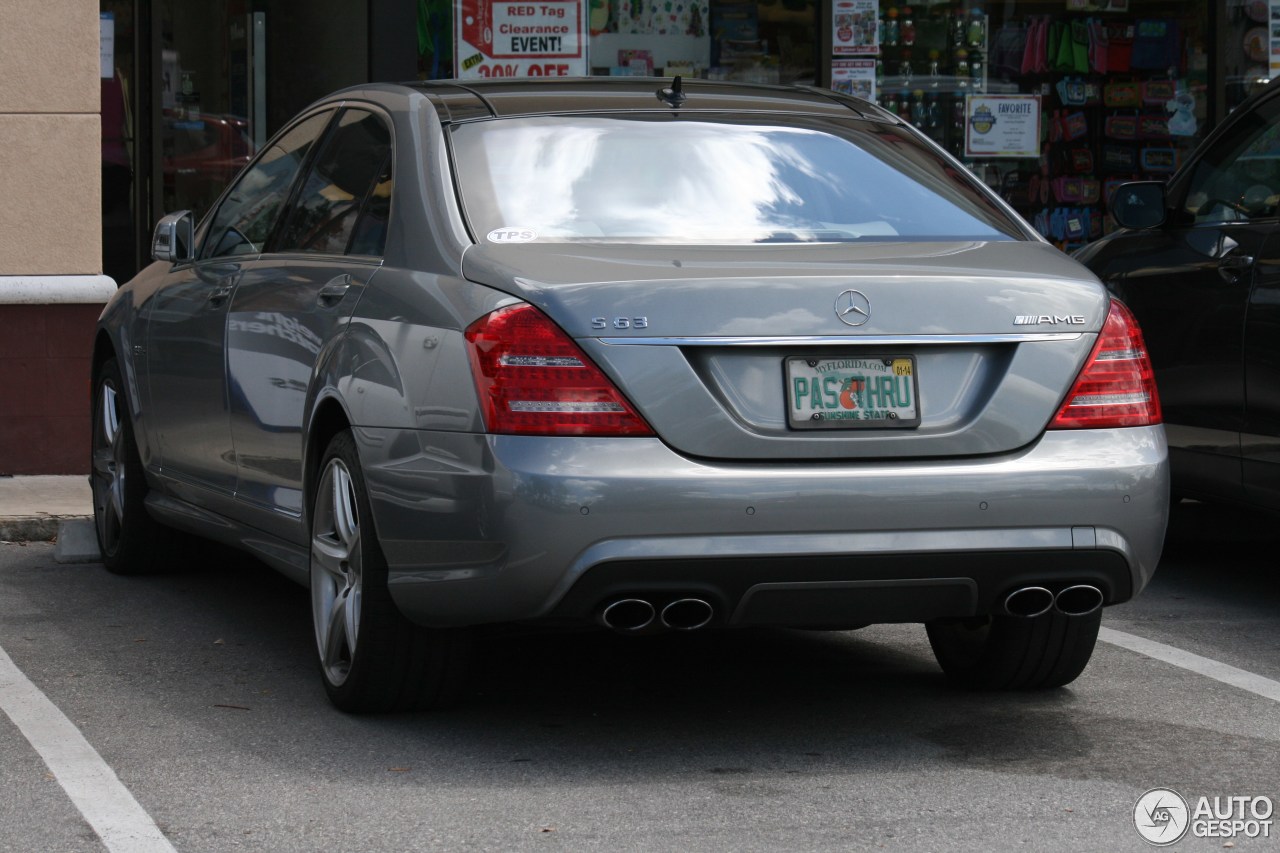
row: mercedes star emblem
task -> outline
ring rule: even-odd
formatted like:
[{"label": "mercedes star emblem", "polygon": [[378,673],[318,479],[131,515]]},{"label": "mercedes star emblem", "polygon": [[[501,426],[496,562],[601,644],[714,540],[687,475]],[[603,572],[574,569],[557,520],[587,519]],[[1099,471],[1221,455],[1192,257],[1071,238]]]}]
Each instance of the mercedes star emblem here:
[{"label": "mercedes star emblem", "polygon": [[838,318],[844,323],[850,326],[861,326],[869,320],[871,311],[868,298],[858,290],[846,290],[837,297],[835,303],[835,311]]}]

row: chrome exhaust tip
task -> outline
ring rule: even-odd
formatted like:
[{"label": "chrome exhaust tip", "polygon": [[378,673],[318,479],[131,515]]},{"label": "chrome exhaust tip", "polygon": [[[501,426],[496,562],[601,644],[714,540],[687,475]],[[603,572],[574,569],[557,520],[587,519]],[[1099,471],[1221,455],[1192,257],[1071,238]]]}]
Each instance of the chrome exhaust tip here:
[{"label": "chrome exhaust tip", "polygon": [[711,604],[701,599],[686,598],[676,600],[664,607],[661,613],[661,620],[663,625],[671,629],[689,631],[703,627],[709,623],[714,615],[714,610]]},{"label": "chrome exhaust tip", "polygon": [[1044,587],[1030,586],[1018,589],[1010,593],[1004,601],[1004,609],[1010,615],[1027,618],[1032,618],[1042,615],[1047,612],[1054,606],[1055,598],[1052,592]]},{"label": "chrome exhaust tip", "polygon": [[627,633],[638,631],[647,627],[653,622],[655,615],[655,608],[650,602],[640,599],[627,598],[615,601],[603,609],[600,618],[602,624],[616,631]]},{"label": "chrome exhaust tip", "polygon": [[1054,602],[1058,611],[1069,616],[1083,616],[1091,614],[1103,606],[1104,596],[1100,589],[1092,585],[1082,584],[1067,587],[1059,592],[1055,598]]}]

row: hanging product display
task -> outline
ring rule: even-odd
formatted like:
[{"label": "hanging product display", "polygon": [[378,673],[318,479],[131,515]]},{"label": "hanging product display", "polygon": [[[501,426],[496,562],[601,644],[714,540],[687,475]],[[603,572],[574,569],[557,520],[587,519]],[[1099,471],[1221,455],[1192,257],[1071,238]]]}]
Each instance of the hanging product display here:
[{"label": "hanging product display", "polygon": [[[877,101],[957,156],[1049,238],[1067,250],[1111,229],[1107,189],[1125,180],[1167,180],[1202,134],[1208,120],[1208,12],[1202,3],[1171,1],[1165,8],[1110,0],[1068,0],[1059,3],[1009,1],[988,7],[975,2],[922,2],[880,5],[874,96]],[[1238,26],[1236,48],[1244,65],[1266,62],[1273,28],[1280,44],[1280,0],[1228,0],[1230,22]],[[847,92],[847,70],[832,77]]]},{"label": "hanging product display", "polygon": [[[882,105],[910,121],[929,136],[959,156],[964,155],[964,96],[987,91],[987,39],[986,16],[981,9],[926,2],[922,4],[880,7],[877,31],[880,35],[876,74],[876,97]],[[954,111],[955,121],[944,119]]]}]

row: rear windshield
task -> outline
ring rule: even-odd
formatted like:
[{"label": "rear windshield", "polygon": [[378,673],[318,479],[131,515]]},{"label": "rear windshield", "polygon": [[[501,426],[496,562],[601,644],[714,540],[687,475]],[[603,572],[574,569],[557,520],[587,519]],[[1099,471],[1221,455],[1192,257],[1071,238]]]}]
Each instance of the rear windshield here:
[{"label": "rear windshield", "polygon": [[870,122],[793,118],[784,126],[745,118],[635,114],[626,116],[560,116],[499,119],[460,124],[452,129],[451,146],[464,208],[475,237],[482,242],[594,242],[710,244],[1023,239],[1026,234],[981,191],[972,177],[898,127]]}]

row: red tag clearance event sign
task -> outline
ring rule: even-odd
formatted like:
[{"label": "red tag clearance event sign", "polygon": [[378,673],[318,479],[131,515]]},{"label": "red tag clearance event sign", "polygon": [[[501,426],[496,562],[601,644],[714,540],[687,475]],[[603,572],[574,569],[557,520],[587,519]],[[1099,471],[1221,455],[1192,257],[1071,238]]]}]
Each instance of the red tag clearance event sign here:
[{"label": "red tag clearance event sign", "polygon": [[587,24],[583,0],[461,0],[460,13],[455,15],[455,74],[456,78],[586,76],[588,71],[586,52],[587,42]]}]

